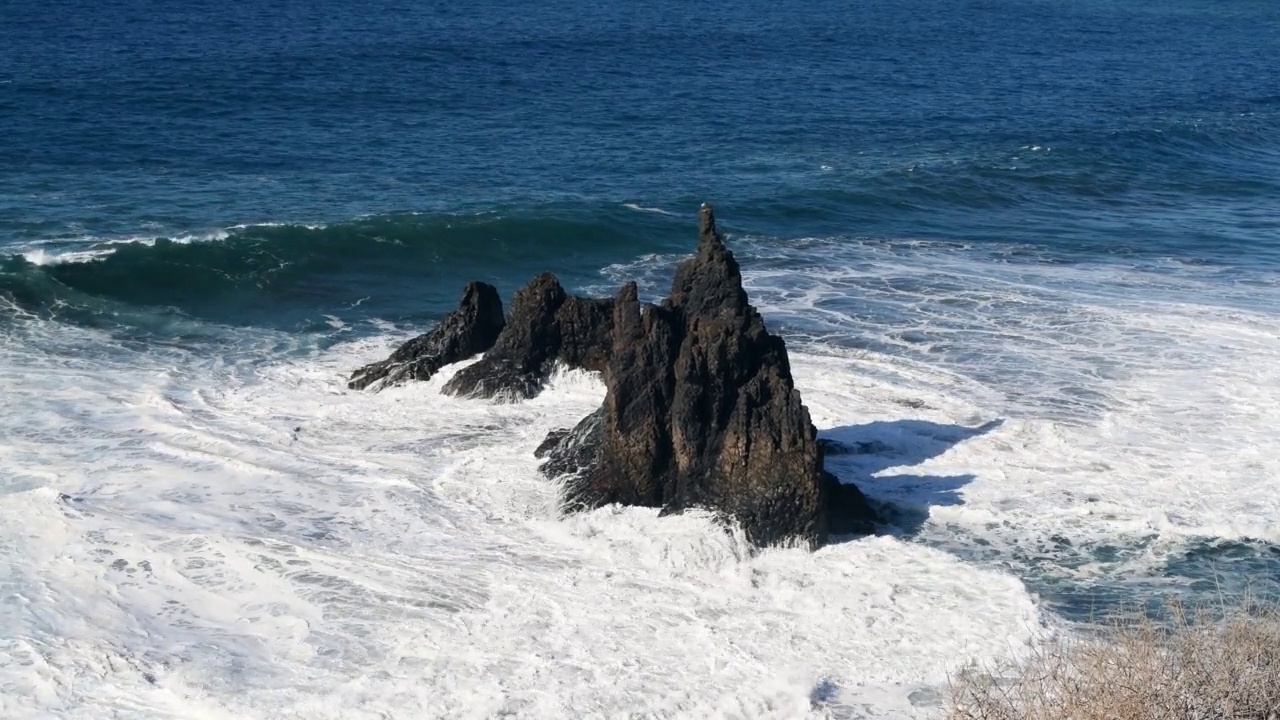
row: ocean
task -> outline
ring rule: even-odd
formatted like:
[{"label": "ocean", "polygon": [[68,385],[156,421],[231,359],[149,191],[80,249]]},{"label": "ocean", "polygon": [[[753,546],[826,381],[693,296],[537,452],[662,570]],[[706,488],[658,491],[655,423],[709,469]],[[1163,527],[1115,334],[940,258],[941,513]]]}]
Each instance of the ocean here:
[{"label": "ocean", "polygon": [[[7,718],[934,718],[951,671],[1024,651],[1037,635],[1081,628],[1117,609],[1156,605],[1171,594],[1209,603],[1275,587],[1280,572],[1280,6],[1270,0],[891,0],[633,4],[560,0],[517,6],[492,0],[238,3],[0,0],[0,716]],[[604,296],[632,278],[650,300],[666,294],[674,264],[693,250],[700,202],[713,202],[753,302],[787,343],[795,378],[820,434],[861,449],[828,465],[887,509],[884,532],[818,549],[754,549],[705,514],[613,507],[563,518],[531,452],[549,430],[573,424],[604,397],[599,378],[567,370],[533,401],[507,405],[440,395],[455,366],[430,381],[373,393],[348,391],[345,375],[443,318],[472,278],[494,283],[506,297],[540,271],[553,271],[573,293]]]}]

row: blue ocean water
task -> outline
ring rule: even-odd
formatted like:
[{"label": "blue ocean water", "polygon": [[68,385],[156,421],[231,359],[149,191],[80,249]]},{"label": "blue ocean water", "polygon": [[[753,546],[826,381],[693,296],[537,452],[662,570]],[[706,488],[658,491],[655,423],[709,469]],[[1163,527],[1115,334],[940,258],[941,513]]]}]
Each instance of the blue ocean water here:
[{"label": "blue ocean water", "polygon": [[[890,533],[903,556],[876,566],[855,541],[830,550],[865,574],[890,576],[915,562],[937,574],[989,572],[1016,585],[976,631],[995,638],[1027,608],[1073,620],[1170,590],[1220,594],[1280,577],[1280,460],[1274,449],[1280,382],[1280,6],[1269,0],[1017,0],[895,0],[633,4],[551,0],[522,8],[490,0],[240,3],[0,1],[0,390],[7,400],[0,451],[0,530],[10,541],[48,531],[70,573],[56,577],[16,555],[4,587],[8,652],[74,677],[106,647],[130,667],[199,668],[172,680],[221,713],[305,712],[282,688],[323,687],[385,661],[388,646],[324,622],[350,610],[331,598],[378,596],[354,569],[317,597],[295,573],[257,596],[232,561],[284,542],[319,567],[329,551],[366,570],[414,553],[366,527],[372,500],[327,495],[362,478],[399,477],[432,496],[395,531],[447,543],[472,514],[506,518],[496,465],[475,477],[477,495],[450,495],[451,481],[497,447],[525,448],[518,429],[568,422],[599,390],[583,379],[529,410],[440,408],[423,393],[372,399],[344,394],[341,375],[451,310],[466,279],[487,279],[507,294],[544,269],[578,292],[608,293],[626,278],[661,296],[675,260],[690,249],[697,205],[714,201],[755,301],[795,354],[798,380],[822,433],[883,448],[842,468],[903,518]],[[107,704],[18,669],[4,675],[13,717],[76,716],[73,709],[162,717],[149,680]],[[148,538],[133,551],[167,553],[174,568],[215,561],[188,546],[200,535],[228,563],[216,582],[186,574],[130,596],[110,575],[115,532]],[[447,685],[503,676],[492,696],[461,695],[425,713],[446,716],[468,707],[554,717],[565,708],[531,699],[517,672],[451,657]],[[210,602],[276,618],[264,636],[334,660],[320,676],[255,654]],[[658,680],[584,698],[605,715],[622,707],[700,714],[700,699],[673,699]],[[119,594],[118,617],[72,631],[56,616],[59,596]],[[567,552],[601,560],[608,518],[596,518],[568,550],[525,547],[532,566],[558,567]],[[422,563],[460,568],[549,530],[511,518],[513,534]],[[190,618],[144,629],[179,650],[139,649],[132,619],[166,600],[184,603]],[[686,561],[717,577],[727,554],[664,550],[654,572],[686,581]],[[725,660],[727,694],[793,668]],[[340,448],[340,437],[371,436],[393,402],[426,408],[382,429],[388,444]],[[840,667],[823,676],[841,688],[903,681]],[[54,513],[56,491],[80,497],[96,520]],[[932,653],[985,652],[940,630]],[[774,634],[764,628],[734,630],[772,658]],[[313,712],[373,713],[344,694]],[[318,428],[326,443],[297,450],[295,428]],[[668,655],[634,639],[644,663],[666,666]],[[769,616],[770,602],[735,599],[737,611]],[[768,717],[775,696],[729,711]],[[402,594],[443,593],[450,578]],[[627,515],[616,523],[666,533]],[[817,570],[797,583],[835,582]]]},{"label": "blue ocean water", "polygon": [[[332,296],[397,294],[409,278],[386,267],[467,262],[432,255],[456,244],[528,257],[507,284],[569,255],[568,273],[682,245],[681,224],[627,214],[627,202],[687,213],[708,198],[738,230],[785,238],[814,235],[914,237],[1039,246],[1068,259],[1116,255],[1233,263],[1252,268],[1275,263],[1279,88],[1275,68],[1277,11],[1270,2],[1173,2],[1155,7],[1109,2],[915,2],[713,4],[694,11],[662,2],[639,8],[565,1],[516,10],[487,2],[261,5],[48,3],[6,5],[0,56],[0,243],[66,249],[126,238],[197,234],[229,228],[237,249],[215,258],[192,258],[190,273],[222,265],[241,284],[134,300],[198,307],[214,296],[231,302],[255,273],[251,248],[280,246],[297,270],[264,281],[275,305],[303,294],[300,316]],[[386,316],[421,310],[414,297],[372,298],[365,312]],[[67,278],[69,286],[108,295],[128,278]],[[253,226],[263,222],[337,225],[329,232]],[[397,252],[369,252],[370,239],[386,236],[405,243]],[[339,255],[345,272],[367,272],[355,279],[324,265]],[[167,259],[137,258],[161,274]],[[234,309],[217,320],[254,322]],[[443,228],[455,221],[484,229]]]}]

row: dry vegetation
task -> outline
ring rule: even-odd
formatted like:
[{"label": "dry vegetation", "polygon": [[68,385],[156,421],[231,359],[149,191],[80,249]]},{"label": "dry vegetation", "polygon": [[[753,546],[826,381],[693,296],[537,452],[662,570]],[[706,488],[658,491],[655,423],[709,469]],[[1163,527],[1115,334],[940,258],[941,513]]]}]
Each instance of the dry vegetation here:
[{"label": "dry vegetation", "polygon": [[1177,603],[1171,604],[1168,622],[1159,624],[1146,618],[1113,621],[1105,632],[1091,637],[1065,636],[1045,642],[1027,658],[990,669],[970,666],[953,679],[948,720],[1280,720],[1280,608],[1251,601],[1228,613],[1189,610]]}]

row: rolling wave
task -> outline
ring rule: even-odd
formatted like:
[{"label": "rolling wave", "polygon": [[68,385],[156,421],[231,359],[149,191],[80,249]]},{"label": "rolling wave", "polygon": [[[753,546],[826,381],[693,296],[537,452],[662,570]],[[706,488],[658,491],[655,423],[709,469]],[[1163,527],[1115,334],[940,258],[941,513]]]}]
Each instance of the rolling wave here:
[{"label": "rolling wave", "polygon": [[287,224],[237,226],[195,242],[156,238],[83,244],[58,252],[41,249],[8,256],[0,262],[0,296],[21,312],[78,322],[117,317],[122,311],[143,309],[187,315],[230,325],[257,324],[296,330],[319,310],[367,317],[418,318],[443,312],[454,302],[463,282],[476,277],[508,289],[549,268],[558,269],[567,284],[594,273],[611,259],[628,256],[663,236],[662,226],[675,223],[659,215],[640,215],[615,207],[570,214],[546,209],[535,216],[489,213],[469,216],[408,214],[379,216],[322,226]]}]

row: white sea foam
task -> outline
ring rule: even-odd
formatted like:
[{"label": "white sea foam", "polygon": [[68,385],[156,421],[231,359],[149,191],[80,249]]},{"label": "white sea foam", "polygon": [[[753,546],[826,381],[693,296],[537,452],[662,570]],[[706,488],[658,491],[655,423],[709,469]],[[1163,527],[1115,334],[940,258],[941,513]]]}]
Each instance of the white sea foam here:
[{"label": "white sea foam", "polygon": [[317,230],[326,228],[328,224],[315,222],[307,222],[261,221],[263,222],[243,223],[230,226],[230,229],[250,229],[260,227],[300,227],[312,230]]},{"label": "white sea foam", "polygon": [[1280,452],[1271,440],[1280,416],[1280,323],[1273,278],[1260,277],[1225,283],[1214,268],[1031,263],[973,262],[974,248],[814,242],[803,252],[821,253],[829,270],[805,274],[769,269],[746,272],[747,285],[766,313],[809,347],[844,346],[820,360],[802,357],[796,361],[796,375],[818,426],[842,426],[848,417],[861,418],[835,433],[840,439],[877,444],[875,451],[831,461],[838,473],[855,478],[875,497],[929,513],[920,535],[939,546],[984,556],[1025,576],[1057,577],[1087,583],[1159,576],[1164,565],[1200,542],[1280,542]]},{"label": "white sea foam", "polygon": [[[140,235],[107,239],[89,236],[59,240],[54,244],[44,243],[21,249],[20,254],[33,264],[42,265],[87,262],[110,255],[121,245],[138,244],[152,247],[160,237]],[[231,235],[227,229],[202,233],[189,233],[168,237],[169,241],[180,244],[199,242],[213,242],[224,240]]]},{"label": "white sea foam", "polygon": [[296,226],[316,230],[327,226],[319,223],[260,222],[234,225],[227,228],[195,233],[183,233],[170,236],[161,234],[137,235],[106,238],[88,235],[60,239],[19,248],[19,253],[33,264],[42,265],[87,262],[110,255],[121,245],[136,244],[154,246],[157,240],[163,237],[173,243],[182,244],[223,241],[230,237],[233,231],[262,227],[275,227]]},{"label": "white sea foam", "polygon": [[[898,716],[929,712],[907,696],[940,683],[953,658],[997,654],[1026,641],[1039,615],[1019,581],[925,547],[886,537],[834,545],[816,553],[786,549],[752,554],[742,540],[697,513],[662,519],[650,510],[611,508],[562,520],[554,511],[555,489],[537,475],[531,451],[547,430],[573,422],[599,402],[603,389],[596,377],[567,372],[534,402],[499,405],[442,397],[437,390],[455,368],[428,383],[371,394],[346,392],[341,372],[386,351],[385,341],[344,345],[313,359],[262,363],[136,352],[95,333],[59,328],[43,349],[65,359],[53,364],[25,343],[5,343],[1,383],[25,416],[6,420],[3,465],[13,471],[0,498],[6,566],[0,713],[7,717],[488,717],[505,712],[538,717],[643,713],[685,717],[753,717]],[[14,331],[37,332],[36,321]]]},{"label": "white sea foam", "polygon": [[36,265],[51,265],[63,263],[71,263],[86,262],[109,255],[114,251],[110,249],[80,250],[53,250],[42,247],[37,247],[32,249],[23,251],[21,255],[28,261]]},{"label": "white sea foam", "polygon": [[[832,545],[814,553],[784,548],[758,553],[699,513],[660,518],[651,510],[615,507],[561,519],[552,485],[538,476],[532,450],[549,429],[569,425],[599,404],[603,385],[584,372],[563,373],[533,402],[501,405],[443,397],[438,391],[457,366],[428,382],[371,394],[346,391],[344,372],[385,354],[400,335],[346,343],[319,354],[279,353],[286,336],[245,333],[241,350],[220,353],[137,346],[102,333],[30,319],[0,326],[0,392],[15,411],[0,416],[0,717],[332,718],[652,715],[666,717],[930,717],[946,672],[967,658],[989,658],[1023,646],[1046,618],[1017,575],[1049,569],[1071,579],[1149,569],[1180,544],[1199,537],[1280,539],[1280,466],[1268,435],[1280,419],[1280,321],[1257,307],[1256,287],[1209,295],[1210,279],[1142,270],[974,260],[972,247],[923,243],[866,244],[851,252],[816,241],[772,253],[743,243],[747,284],[772,325],[788,332],[795,376],[820,432],[857,451],[831,460],[832,468],[905,513],[895,534]],[[1054,542],[1078,548],[1139,542],[1149,549],[1115,567],[1057,561]],[[673,258],[647,258],[642,265],[608,270],[658,281]],[[837,270],[785,272],[805,251],[836,259]],[[966,556],[960,536],[997,552],[997,564]]]},{"label": "white sea foam", "polygon": [[659,208],[642,206],[635,203],[624,203],[623,206],[634,211],[652,213],[670,216],[674,216],[678,214]]}]

